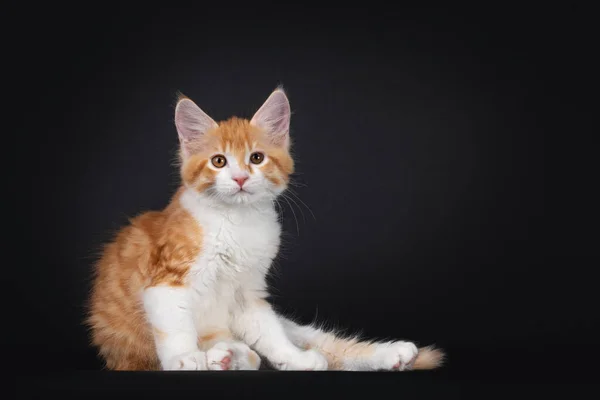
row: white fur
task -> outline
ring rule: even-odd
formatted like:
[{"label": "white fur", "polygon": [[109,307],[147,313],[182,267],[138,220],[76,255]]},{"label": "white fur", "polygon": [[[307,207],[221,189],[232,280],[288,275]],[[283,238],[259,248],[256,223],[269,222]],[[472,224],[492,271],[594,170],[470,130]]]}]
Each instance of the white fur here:
[{"label": "white fur", "polygon": [[377,344],[375,352],[368,360],[368,364],[373,370],[380,369],[389,370],[394,369],[403,370],[411,368],[411,363],[415,360],[418,353],[417,347],[412,342],[399,341],[395,342]]},{"label": "white fur", "polygon": [[191,291],[187,288],[176,288],[165,286],[156,286],[144,290],[143,301],[147,317],[153,328],[157,353],[164,370],[183,369],[206,369],[206,356],[197,349],[197,331],[193,321],[193,311],[191,307]]},{"label": "white fur", "polygon": [[234,314],[231,327],[234,333],[268,359],[277,368],[283,370],[327,370],[327,362],[324,356],[313,350],[301,350],[292,343],[285,332],[281,323],[271,307],[266,304],[257,304],[250,301],[248,306]]}]

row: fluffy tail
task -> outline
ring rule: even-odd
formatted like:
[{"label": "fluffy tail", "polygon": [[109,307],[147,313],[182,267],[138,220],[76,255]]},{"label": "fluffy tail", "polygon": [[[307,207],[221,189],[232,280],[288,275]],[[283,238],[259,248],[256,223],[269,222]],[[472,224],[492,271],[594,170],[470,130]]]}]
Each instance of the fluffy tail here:
[{"label": "fluffy tail", "polygon": [[419,348],[419,352],[415,361],[412,368],[414,370],[427,370],[434,369],[440,367],[444,362],[446,357],[445,352],[433,346],[428,346],[426,347]]}]

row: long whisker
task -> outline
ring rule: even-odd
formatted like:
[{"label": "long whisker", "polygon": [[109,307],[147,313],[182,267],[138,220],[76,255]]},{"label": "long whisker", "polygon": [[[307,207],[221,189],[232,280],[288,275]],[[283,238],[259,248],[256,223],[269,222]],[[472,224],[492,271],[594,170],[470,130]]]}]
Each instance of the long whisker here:
[{"label": "long whisker", "polygon": [[281,197],[287,202],[294,217],[296,223],[297,229],[297,233],[299,236],[299,226],[297,218],[294,210],[293,209],[293,208],[287,199],[286,195]]},{"label": "long whisker", "polygon": [[306,207],[316,221],[316,218],[314,214],[308,205],[303,201],[301,199],[292,189],[288,189],[289,193],[292,195]]},{"label": "long whisker", "polygon": [[296,187],[307,187],[308,185],[304,183],[293,181],[295,180],[291,180],[287,183],[290,185]]},{"label": "long whisker", "polygon": [[287,196],[284,192],[281,196],[290,200],[291,200],[294,205],[298,208],[301,215],[304,223],[306,223],[305,217],[303,213],[303,211],[296,201],[291,197]]},{"label": "long whisker", "polygon": [[283,209],[277,198],[273,198],[273,202],[276,206],[278,210],[278,214],[280,215],[280,218],[283,218]]}]

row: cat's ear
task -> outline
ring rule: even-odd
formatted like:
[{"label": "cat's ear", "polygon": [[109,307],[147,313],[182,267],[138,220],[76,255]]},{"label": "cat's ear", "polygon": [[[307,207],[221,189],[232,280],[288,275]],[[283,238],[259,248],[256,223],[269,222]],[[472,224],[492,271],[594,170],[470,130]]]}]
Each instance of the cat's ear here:
[{"label": "cat's ear", "polygon": [[289,134],[291,111],[288,99],[282,88],[278,88],[273,92],[255,114],[251,120],[252,124],[264,130],[272,144],[282,147],[289,147]]},{"label": "cat's ear", "polygon": [[175,110],[175,122],[180,142],[182,154],[185,158],[190,155],[195,151],[198,151],[202,136],[210,130],[218,127],[218,124],[192,101],[188,98],[180,95]]}]

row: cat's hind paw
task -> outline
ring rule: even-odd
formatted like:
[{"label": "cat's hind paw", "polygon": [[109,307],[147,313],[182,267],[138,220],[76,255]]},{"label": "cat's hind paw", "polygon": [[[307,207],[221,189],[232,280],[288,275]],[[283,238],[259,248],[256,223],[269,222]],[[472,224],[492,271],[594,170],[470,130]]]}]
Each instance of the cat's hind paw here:
[{"label": "cat's hind paw", "polygon": [[378,370],[401,371],[413,369],[412,368],[418,354],[418,348],[413,342],[398,341],[387,344],[380,344],[373,355],[373,366]]}]

